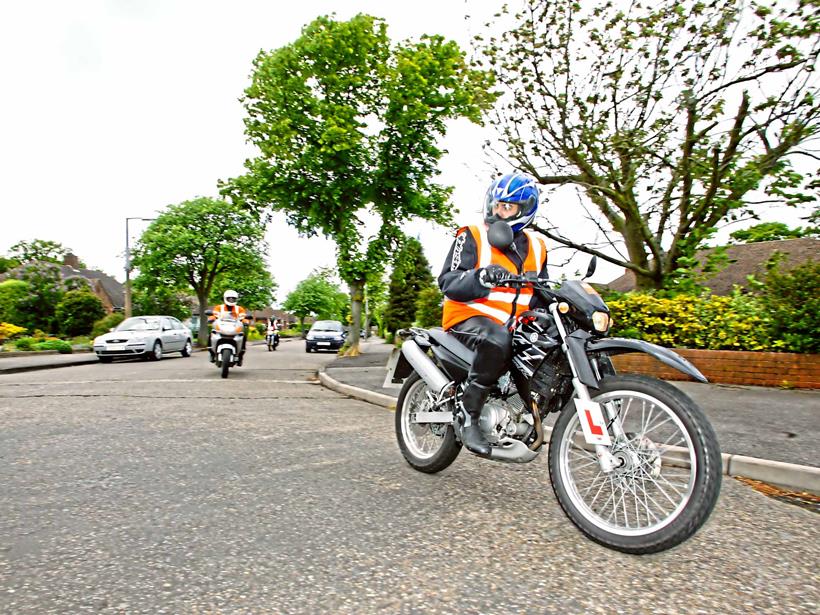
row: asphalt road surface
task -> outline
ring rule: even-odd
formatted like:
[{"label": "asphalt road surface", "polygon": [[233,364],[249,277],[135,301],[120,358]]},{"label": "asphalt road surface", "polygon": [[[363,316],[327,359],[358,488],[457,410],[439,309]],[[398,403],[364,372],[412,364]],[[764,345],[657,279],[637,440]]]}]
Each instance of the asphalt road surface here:
[{"label": "asphalt road surface", "polygon": [[668,552],[639,558],[610,551],[585,539],[561,513],[548,482],[545,455],[528,465],[514,466],[480,460],[464,452],[451,467],[434,477],[414,472],[401,458],[393,432],[393,414],[382,408],[346,398],[316,384],[315,370],[335,355],[305,354],[303,342],[291,341],[268,353],[263,346],[251,346],[245,364],[223,381],[205,353],[153,362],[118,362],[0,376],[0,613],[817,613],[820,608],[820,516],[804,509],[768,498],[727,477],[718,506],[708,524],[692,540]]}]

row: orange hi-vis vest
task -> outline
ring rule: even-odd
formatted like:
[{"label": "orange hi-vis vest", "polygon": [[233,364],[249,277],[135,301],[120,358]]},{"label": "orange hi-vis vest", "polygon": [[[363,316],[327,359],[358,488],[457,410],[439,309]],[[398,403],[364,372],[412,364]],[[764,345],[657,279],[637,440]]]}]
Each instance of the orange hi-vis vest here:
[{"label": "orange hi-vis vest", "polygon": [[225,304],[221,304],[213,307],[214,314],[208,318],[210,322],[218,318],[219,318],[222,313],[232,313],[239,319],[246,319],[248,316],[244,308],[238,305],[232,306]]},{"label": "orange hi-vis vest", "polygon": [[[460,302],[444,297],[442,326],[446,330],[474,316],[485,316],[503,325],[513,316],[518,316],[529,308],[533,293],[532,288],[519,288],[493,287],[487,297],[479,298],[466,302]],[[477,247],[477,262],[475,268],[487,267],[491,264],[498,264],[514,274],[518,274],[516,265],[498,249],[491,246],[488,240],[486,226],[467,226],[474,239]],[[542,270],[547,258],[546,239],[542,234],[524,228],[529,245],[523,266],[523,273],[533,272],[537,275]]]}]

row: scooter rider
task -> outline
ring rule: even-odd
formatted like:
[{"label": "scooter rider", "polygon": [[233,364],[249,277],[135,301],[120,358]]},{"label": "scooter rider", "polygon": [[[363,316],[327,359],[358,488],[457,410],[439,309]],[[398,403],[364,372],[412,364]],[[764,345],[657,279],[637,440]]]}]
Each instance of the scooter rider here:
[{"label": "scooter rider", "polygon": [[[527,175],[515,171],[494,181],[487,192],[484,207],[484,225],[463,227],[458,230],[438,281],[445,298],[443,309],[443,328],[476,352],[460,403],[463,413],[462,442],[469,450],[480,455],[490,455],[489,444],[480,431],[478,420],[483,406],[494,384],[509,368],[512,352],[512,339],[509,327],[515,316],[535,306],[532,289],[499,287],[495,284],[506,275],[533,272],[541,278],[547,278],[546,264],[547,260],[546,238],[541,234],[525,228],[535,219],[539,201],[539,195],[535,180]],[[487,239],[487,227],[499,219],[509,224],[513,231],[513,244],[503,251],[491,246]]]},{"label": "scooter rider", "polygon": [[[246,309],[238,304],[238,293],[233,290],[226,290],[223,295],[223,304],[214,306],[212,315],[208,316],[209,324],[219,318],[224,314],[232,314],[245,325],[248,317]],[[246,346],[247,334],[243,338],[242,347],[239,353],[239,357],[237,364],[241,367],[244,356]],[[213,346],[211,334],[208,346],[211,362],[215,362],[215,352]]]}]

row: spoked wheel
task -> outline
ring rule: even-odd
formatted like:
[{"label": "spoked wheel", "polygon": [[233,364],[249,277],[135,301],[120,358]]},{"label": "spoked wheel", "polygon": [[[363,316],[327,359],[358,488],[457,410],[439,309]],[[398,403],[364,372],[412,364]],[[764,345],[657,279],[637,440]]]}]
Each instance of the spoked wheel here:
[{"label": "spoked wheel", "polygon": [[461,450],[461,445],[456,439],[452,425],[444,423],[415,423],[415,416],[417,412],[432,410],[432,393],[426,384],[415,371],[405,382],[398,397],[395,420],[396,437],[403,456],[414,469],[427,473],[433,473],[443,470],[453,462]]},{"label": "spoked wheel", "polygon": [[608,429],[612,441],[611,452],[620,465],[607,474],[601,470],[593,447],[586,444],[574,405],[565,408],[556,422],[549,446],[549,471],[554,490],[560,504],[571,520],[591,539],[610,548],[633,554],[653,553],[671,548],[692,536],[706,521],[718,498],[721,481],[721,456],[715,433],[700,409],[690,398],[668,383],[649,377],[625,375],[608,377],[601,382],[599,394],[594,398],[614,420],[609,420]]},{"label": "spoked wheel", "polygon": [[221,378],[227,378],[229,370],[231,359],[232,351],[228,348],[223,348],[221,352]]}]

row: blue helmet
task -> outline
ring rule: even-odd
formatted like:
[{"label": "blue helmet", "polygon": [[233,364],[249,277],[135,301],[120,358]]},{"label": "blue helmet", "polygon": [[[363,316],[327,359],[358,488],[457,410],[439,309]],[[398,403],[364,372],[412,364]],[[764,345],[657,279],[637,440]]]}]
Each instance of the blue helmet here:
[{"label": "blue helmet", "polygon": [[[526,174],[516,172],[507,174],[493,182],[486,194],[484,213],[485,222],[489,224],[502,219],[509,224],[514,232],[519,232],[532,222],[537,212],[539,200],[539,194],[535,180]],[[495,215],[494,209],[498,203],[506,203],[517,204],[519,208],[518,212],[514,217],[505,218]]]}]

